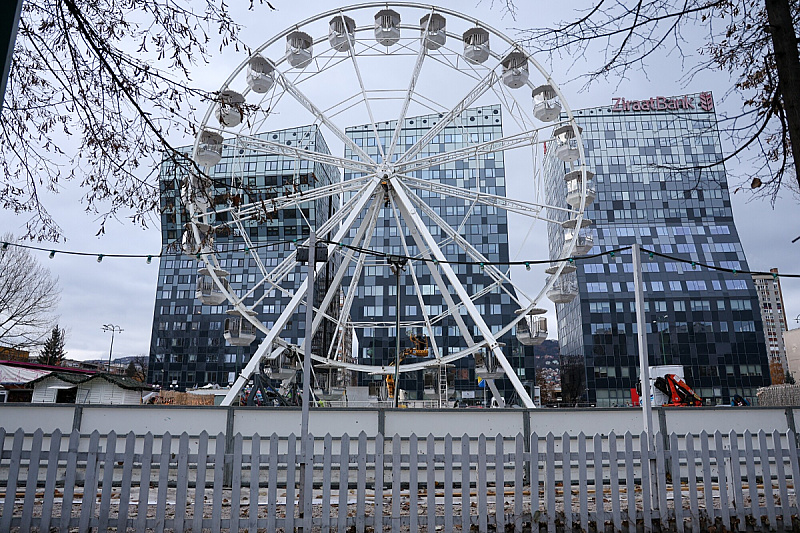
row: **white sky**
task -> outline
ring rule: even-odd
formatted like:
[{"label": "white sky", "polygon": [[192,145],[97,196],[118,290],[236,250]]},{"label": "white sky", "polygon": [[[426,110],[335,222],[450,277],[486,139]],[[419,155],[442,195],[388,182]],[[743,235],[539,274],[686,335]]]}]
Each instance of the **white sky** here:
[{"label": "white sky", "polygon": [[[92,258],[59,255],[49,261],[45,252],[35,254],[61,280],[62,296],[58,312],[61,326],[68,330],[67,350],[69,358],[107,358],[111,334],[102,332],[102,324],[111,323],[121,326],[125,331],[114,340],[114,357],[148,353],[158,268],[157,260],[148,266],[143,259],[105,259],[99,264]],[[673,56],[653,57],[648,75],[632,72],[630,79],[596,84],[589,91],[581,92],[582,81],[567,82],[596,64],[601,58],[578,60],[568,73],[566,60],[535,56],[552,73],[573,109],[606,105],[614,95],[635,99],[683,94],[710,90],[714,92],[718,113],[736,113],[742,104],[733,97],[720,101],[731,83],[727,75],[711,71],[702,73],[687,87],[681,86],[681,62]],[[785,273],[800,273],[800,242],[791,245],[791,240],[800,234],[800,214],[795,201],[788,197],[778,201],[773,208],[768,201],[753,198],[747,191],[732,195],[734,215],[750,268],[754,270],[767,270],[775,266]],[[125,221],[107,223],[105,236],[94,237],[100,222],[84,213],[81,198],[83,194],[74,183],[67,183],[61,194],[46,198],[48,208],[64,230],[68,242],[56,244],[53,248],[98,253],[158,254],[160,247],[160,233],[157,220],[151,228],[144,230]],[[237,20],[245,26],[241,37],[254,48],[273,35],[298,22],[339,5],[332,2],[270,0],[278,11],[270,11],[266,5],[256,5],[252,11],[245,9],[249,2],[238,0],[243,9],[236,11]],[[559,3],[518,1],[518,17],[514,21],[488,0],[479,3],[448,0],[438,4],[474,17],[514,37],[514,28],[545,25],[556,19],[570,19],[571,13],[566,9],[558,10]],[[230,49],[212,58],[211,63],[198,65],[193,72],[194,84],[206,90],[217,90],[245,55]],[[798,327],[794,319],[800,312],[800,280],[783,279],[783,288],[790,328]],[[27,218],[0,211],[0,232],[22,233]],[[526,248],[524,258],[548,258],[546,239],[535,235]],[[537,293],[544,279],[544,274],[535,273],[524,279],[524,285]],[[556,331],[554,307],[545,299],[552,334]],[[745,174],[745,167],[733,161],[727,164],[728,173]],[[520,236],[512,236],[511,257],[515,257]],[[174,145],[190,144],[192,139],[172,138]],[[739,183],[729,176],[731,191]],[[732,151],[723,136],[723,145],[727,153]],[[442,91],[452,89],[443,83]]]}]

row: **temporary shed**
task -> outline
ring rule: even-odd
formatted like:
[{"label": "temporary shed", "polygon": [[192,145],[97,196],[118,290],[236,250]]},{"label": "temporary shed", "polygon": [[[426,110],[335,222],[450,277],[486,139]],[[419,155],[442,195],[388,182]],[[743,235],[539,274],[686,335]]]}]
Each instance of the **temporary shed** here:
[{"label": "temporary shed", "polygon": [[49,375],[34,380],[30,384],[33,388],[32,403],[68,403],[109,405],[132,404],[141,404],[143,392],[151,390],[150,386],[126,377],[104,373],[96,374],[89,376],[55,372]]}]

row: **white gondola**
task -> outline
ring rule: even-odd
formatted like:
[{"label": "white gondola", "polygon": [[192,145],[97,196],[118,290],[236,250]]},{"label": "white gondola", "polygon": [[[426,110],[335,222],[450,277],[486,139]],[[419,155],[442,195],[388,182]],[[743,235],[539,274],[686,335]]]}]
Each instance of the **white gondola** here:
[{"label": "white gondola", "polygon": [[466,60],[474,64],[480,64],[486,61],[490,55],[489,32],[482,28],[472,28],[464,32],[462,39],[464,43],[464,56]]},{"label": "white gondola", "polygon": [[395,10],[385,9],[378,12],[375,16],[375,37],[377,42],[384,46],[392,46],[398,42],[400,37],[400,16]]},{"label": "white gondola", "polygon": [[[293,364],[285,350],[284,352],[272,359],[265,360],[262,366],[262,372],[268,379],[281,380],[290,379],[294,377],[299,369],[297,365]],[[318,368],[315,364],[315,370]]]},{"label": "white gondola", "polygon": [[551,122],[559,118],[562,108],[554,89],[549,85],[543,85],[536,88],[532,91],[533,104],[533,113],[536,118],[544,122]]},{"label": "white gondola", "polygon": [[268,92],[274,83],[274,66],[270,61],[259,55],[256,55],[249,61],[248,66],[246,80],[247,85],[255,92],[261,94]]},{"label": "white gondola", "polygon": [[[547,292],[547,296],[553,303],[560,304],[565,304],[574,300],[578,293],[577,284],[574,279],[561,275],[556,280],[552,287]],[[548,277],[548,282],[551,280]]]},{"label": "white gondola", "polygon": [[226,296],[222,289],[229,292],[230,288],[228,280],[228,272],[221,269],[215,269],[214,272],[221,284],[217,285],[211,275],[209,268],[203,267],[198,270],[197,276],[195,297],[204,305],[219,305],[226,301]]},{"label": "white gondola", "polygon": [[503,69],[502,79],[504,84],[513,89],[521,87],[527,83],[529,76],[529,70],[527,57],[522,51],[513,51],[502,61]]},{"label": "white gondola", "polygon": [[[578,226],[577,222],[577,218],[575,219],[569,219],[561,223],[562,227],[567,230],[574,229]],[[581,221],[580,228],[584,228],[588,227],[592,225],[592,221],[586,218],[582,218]]]},{"label": "white gondola", "polygon": [[194,160],[199,166],[211,167],[215,166],[222,159],[223,143],[224,139],[220,134],[209,131],[202,131],[200,137],[197,149],[194,156]]},{"label": "white gondola", "polygon": [[245,101],[244,97],[237,92],[230,90],[224,90],[219,93],[219,98],[215,114],[218,121],[223,127],[234,127],[242,123],[244,115],[244,110],[243,105]]},{"label": "white gondola", "polygon": [[[516,330],[516,336],[520,343],[527,346],[538,345],[543,343],[547,338],[548,333],[547,328],[547,321],[545,316],[533,316],[547,311],[545,310],[536,308],[529,312],[524,319],[517,323]],[[525,310],[517,310],[516,313],[519,314]]]},{"label": "white gondola", "polygon": [[292,31],[286,38],[286,49],[287,61],[292,67],[299,68],[303,68],[312,62],[313,46],[313,38],[305,32],[297,31]]},{"label": "white gondola", "polygon": [[187,223],[184,228],[182,239],[182,250],[185,254],[195,256],[204,248],[209,248],[213,242],[211,228],[208,224],[200,223],[196,224],[199,235],[199,241],[196,237],[191,223]]},{"label": "white gondola", "polygon": [[180,191],[181,201],[186,208],[193,203],[196,211],[200,213],[204,213],[209,211],[214,198],[215,188],[203,185],[209,180],[193,176],[183,181]]},{"label": "white gondola", "polygon": [[[235,308],[226,312],[230,317],[225,320],[224,327],[224,337],[229,344],[233,346],[249,346],[256,338],[256,327]],[[249,311],[252,317],[256,315],[256,313]]]},{"label": "white gondola", "polygon": [[[571,162],[576,161],[579,157],[579,151],[576,133],[571,125],[564,125],[557,128],[553,131],[553,135],[556,144],[555,149],[555,155],[561,160],[565,162]],[[581,132],[582,128],[578,127],[578,131]]]},{"label": "white gondola", "polygon": [[423,16],[420,20],[420,24],[421,36],[423,44],[428,50],[436,50],[445,44],[446,40],[446,19],[441,15],[435,13]]},{"label": "white gondola", "polygon": [[329,21],[329,42],[332,48],[340,52],[349,50],[352,42],[354,42],[355,21],[351,18],[346,16],[336,16]]},{"label": "white gondola", "polygon": [[[580,206],[582,195],[583,173],[580,169],[570,172],[565,175],[565,179],[567,187],[567,193],[566,200],[569,205],[578,210]],[[586,197],[585,208],[592,204],[596,197],[596,192],[594,188],[590,183],[594,175],[591,171],[586,171],[586,179],[587,183],[586,190]]]},{"label": "white gondola", "polygon": [[592,234],[587,231],[581,231],[577,232],[571,231],[565,231],[565,252],[571,243],[572,239],[575,239],[575,247],[573,250],[573,255],[586,255],[594,247],[594,242]]}]

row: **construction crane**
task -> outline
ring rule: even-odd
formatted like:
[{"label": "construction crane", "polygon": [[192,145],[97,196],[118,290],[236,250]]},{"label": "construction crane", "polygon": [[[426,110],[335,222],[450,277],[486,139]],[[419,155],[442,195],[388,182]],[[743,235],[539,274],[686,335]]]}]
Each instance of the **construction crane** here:
[{"label": "construction crane", "polygon": [[690,406],[695,407],[703,405],[703,400],[682,380],[676,374],[666,374],[665,376],[656,378],[654,385],[657,389],[669,397],[669,402],[664,406]]}]

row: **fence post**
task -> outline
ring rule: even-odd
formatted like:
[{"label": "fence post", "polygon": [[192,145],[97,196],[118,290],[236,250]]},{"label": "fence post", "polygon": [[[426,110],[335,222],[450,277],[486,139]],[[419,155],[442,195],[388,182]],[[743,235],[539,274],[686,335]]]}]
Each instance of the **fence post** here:
[{"label": "fence post", "polygon": [[73,418],[72,429],[80,431],[82,421],[83,405],[76,404],[74,408]]},{"label": "fence post", "polygon": [[665,467],[666,472],[672,472],[672,463],[670,451],[671,444],[670,443],[669,433],[667,431],[666,413],[663,406],[657,408],[659,431],[661,435],[662,443],[664,451]]},{"label": "fence post", "polygon": [[233,452],[235,419],[235,412],[233,407],[228,407],[227,411],[225,437],[225,454],[223,476],[223,487],[231,487],[232,483],[233,473],[232,456]]},{"label": "fence post", "polygon": [[794,437],[796,443],[798,442],[797,437],[797,433],[796,426],[793,414],[793,407],[785,407],[785,415],[787,423],[787,426],[791,433]]},{"label": "fence post", "polygon": [[[524,453],[530,453],[531,417],[530,409],[523,409],[523,437]],[[528,484],[530,480],[530,461],[526,461],[524,464],[523,483]]]}]

